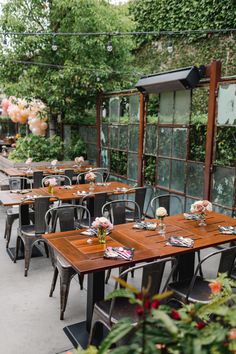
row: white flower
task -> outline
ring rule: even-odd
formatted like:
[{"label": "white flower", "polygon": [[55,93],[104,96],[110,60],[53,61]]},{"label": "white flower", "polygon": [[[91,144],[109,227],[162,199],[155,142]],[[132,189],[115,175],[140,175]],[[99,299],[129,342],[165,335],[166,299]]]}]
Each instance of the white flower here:
[{"label": "white flower", "polygon": [[52,160],[51,163],[52,166],[56,166],[58,161],[59,160],[54,159],[56,160]]},{"label": "white flower", "polygon": [[46,180],[45,184],[47,184],[49,186],[56,186],[57,185],[57,181],[56,178],[50,178]]},{"label": "white flower", "polygon": [[82,156],[78,157],[76,157],[75,160],[74,160],[76,164],[79,164],[84,162],[84,157]]},{"label": "white flower", "polygon": [[160,207],[156,209],[156,217],[159,218],[164,217],[168,215],[167,212],[167,211],[164,207]]},{"label": "white flower", "polygon": [[85,180],[88,181],[94,181],[96,179],[96,175],[92,172],[90,172],[85,175]]},{"label": "white flower", "polygon": [[30,165],[32,163],[33,159],[32,158],[28,158],[25,162],[25,164]]}]

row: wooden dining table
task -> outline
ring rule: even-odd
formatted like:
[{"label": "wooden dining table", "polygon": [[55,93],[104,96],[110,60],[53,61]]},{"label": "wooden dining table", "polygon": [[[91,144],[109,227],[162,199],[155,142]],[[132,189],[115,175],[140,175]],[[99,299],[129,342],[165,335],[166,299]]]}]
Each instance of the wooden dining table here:
[{"label": "wooden dining table", "polygon": [[[207,215],[206,222],[206,226],[199,226],[198,221],[190,220],[186,220],[182,214],[171,216],[165,218],[166,232],[164,236],[159,234],[157,231],[134,229],[133,222],[115,226],[110,235],[108,236],[106,245],[99,244],[97,237],[86,236],[82,235],[80,231],[61,232],[49,234],[43,236],[54,250],[64,257],[75,270],[80,274],[88,274],[86,321],[65,327],[64,330],[72,342],[74,346],[82,345],[82,347],[86,347],[87,343],[87,336],[90,329],[92,315],[94,303],[104,298],[104,284],[105,270],[125,266],[131,266],[136,263],[155,260],[171,256],[178,256],[179,262],[178,271],[180,280],[192,276],[194,269],[194,258],[195,252],[201,249],[219,245],[225,243],[231,242],[236,240],[236,235],[225,234],[221,234],[218,229],[218,225],[227,226],[236,226],[236,220],[228,216],[218,213],[212,212]],[[103,255],[107,246],[118,247],[122,246],[135,248],[133,261],[104,259]],[[193,248],[179,247],[168,245],[167,241],[168,237],[173,235],[178,236],[189,237],[194,240],[194,244]],[[88,239],[92,239],[92,243],[88,243]]]}]

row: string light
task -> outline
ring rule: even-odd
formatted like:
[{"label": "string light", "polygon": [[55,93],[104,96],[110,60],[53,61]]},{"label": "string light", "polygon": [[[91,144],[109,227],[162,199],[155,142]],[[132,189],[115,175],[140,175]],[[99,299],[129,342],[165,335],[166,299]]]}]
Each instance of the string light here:
[{"label": "string light", "polygon": [[107,50],[108,52],[112,52],[113,48],[111,37],[110,38],[108,41],[107,46]]},{"label": "string light", "polygon": [[52,40],[52,46],[51,47],[54,52],[57,51],[58,47],[56,43],[56,37],[57,36],[53,35]]},{"label": "string light", "polygon": [[172,42],[169,42],[167,46],[167,52],[170,54],[172,54],[174,49],[173,46]]}]

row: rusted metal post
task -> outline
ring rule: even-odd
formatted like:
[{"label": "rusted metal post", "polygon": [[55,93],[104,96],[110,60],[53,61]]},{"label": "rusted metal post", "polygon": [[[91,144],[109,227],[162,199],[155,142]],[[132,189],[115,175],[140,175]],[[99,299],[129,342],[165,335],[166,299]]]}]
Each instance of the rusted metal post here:
[{"label": "rusted metal post", "polygon": [[204,198],[210,201],[211,195],[211,180],[213,157],[213,152],[215,133],[216,110],[217,102],[216,98],[218,93],[218,83],[221,77],[221,61],[213,61],[207,68],[207,75],[210,79],[209,88],[208,113],[208,118],[206,140],[206,154],[205,159],[204,182]]},{"label": "rusted metal post", "polygon": [[96,158],[97,166],[99,167],[101,163],[101,131],[100,133],[101,127],[101,107],[102,97],[102,93],[98,93],[96,99],[96,120],[97,138],[97,154]]},{"label": "rusted metal post", "polygon": [[144,127],[145,123],[144,119],[145,115],[145,96],[142,94],[140,94],[139,110],[140,114],[139,128],[138,147],[138,185],[141,186],[143,185],[143,152],[144,134]]}]

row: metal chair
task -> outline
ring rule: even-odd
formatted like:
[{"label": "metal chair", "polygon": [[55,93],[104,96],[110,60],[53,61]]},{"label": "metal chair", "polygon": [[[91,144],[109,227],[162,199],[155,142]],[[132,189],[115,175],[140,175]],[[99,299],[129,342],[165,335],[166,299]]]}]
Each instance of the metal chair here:
[{"label": "metal chair", "polygon": [[[141,217],[144,213],[144,209],[145,199],[146,195],[147,187],[135,187],[133,188],[129,188],[131,189],[127,190],[126,194],[129,195],[129,193],[135,193],[134,199],[137,204],[139,205]],[[134,221],[134,219],[138,216],[133,214],[135,213],[131,211],[127,211],[126,216],[127,221]]]},{"label": "metal chair", "polygon": [[[34,199],[28,199],[20,204],[19,209],[19,226],[17,231],[16,250],[14,259],[14,263],[16,263],[20,246],[21,241],[23,242],[24,248],[25,270],[24,275],[27,276],[31,258],[33,246],[40,241],[45,242],[45,241],[42,237],[46,230],[45,217],[46,212],[49,208],[50,202],[50,197],[38,197]],[[30,223],[29,209],[30,207],[29,203],[30,201],[34,203],[34,224]],[[49,256],[47,245],[46,245],[45,249],[47,257]]]},{"label": "metal chair", "polygon": [[42,185],[42,181],[44,176],[43,171],[34,171],[33,174],[33,188],[40,188]]},{"label": "metal chair", "polygon": [[103,182],[107,182],[109,178],[110,174],[109,169],[107,168],[100,167],[96,168],[92,168],[90,171],[91,172],[99,172],[103,177]]},{"label": "metal chair", "polygon": [[96,176],[96,177],[95,181],[98,182],[102,183],[104,182],[103,177],[104,176],[100,173],[95,171],[96,172],[94,172],[90,170],[87,172],[83,172],[78,174],[77,179],[77,184],[81,184],[90,183],[85,180],[86,173],[87,174],[91,172],[93,172]]},{"label": "metal chair", "polygon": [[217,255],[221,255],[217,273],[227,273],[229,277],[235,260],[236,254],[236,246],[228,248],[216,251],[208,255],[201,260],[198,264],[194,273],[193,277],[184,281],[171,283],[168,285],[168,289],[174,292],[174,296],[178,299],[184,302],[201,303],[206,304],[210,302],[211,298],[210,299],[211,292],[209,284],[212,280],[208,280],[203,277],[198,275],[203,264],[211,258]]},{"label": "metal chair", "polygon": [[[107,328],[108,331],[110,331],[113,325],[123,318],[128,317],[132,319],[134,326],[138,320],[138,316],[135,311],[135,304],[130,304],[128,299],[124,297],[115,297],[111,300],[105,301],[105,300],[95,303],[93,313],[89,338],[88,344],[91,344],[93,337],[95,326],[98,323],[100,323]],[[150,277],[151,279],[151,285],[149,291],[149,295],[152,296],[157,293],[165,291],[177,264],[176,258],[169,257],[164,259],[146,263],[141,265],[140,264],[133,267],[127,269],[118,276],[121,278],[126,279],[128,274],[140,269],[143,271],[140,287],[140,292],[143,287],[146,289],[148,282],[150,286]],[[165,268],[165,266],[168,262],[174,265],[170,270],[164,285],[161,290],[161,285]],[[114,290],[118,289],[118,281],[115,284]]]},{"label": "metal chair", "polygon": [[[6,219],[5,226],[4,237],[6,240],[6,248],[10,247],[9,246],[10,240],[11,238],[12,226],[15,220],[19,219],[19,208],[18,206],[14,206],[9,208],[8,208],[6,212]],[[32,189],[32,180],[26,177],[10,177],[8,181],[9,181],[9,187],[10,191],[14,192],[15,191],[22,191],[20,190],[27,188],[30,192]],[[33,213],[32,209],[30,213]]]},{"label": "metal chair", "polygon": [[150,204],[153,214],[154,219],[155,217],[155,212],[157,207],[164,207],[167,211],[168,215],[172,214],[171,213],[170,206],[171,208],[171,201],[173,201],[177,202],[179,213],[183,213],[184,212],[184,208],[183,203],[180,197],[176,195],[165,194],[163,195],[158,195],[151,199]]},{"label": "metal chair", "polygon": [[[88,221],[88,227],[92,226],[91,225],[91,218],[89,210],[85,207],[80,205],[66,205],[57,207],[48,210],[45,216],[45,222],[47,226],[47,232],[55,232],[58,221],[59,225],[60,232],[74,230],[81,227],[82,221],[85,215]],[[53,260],[54,272],[49,296],[52,297],[54,292],[57,280],[59,273],[60,279],[60,319],[63,320],[64,318],[64,313],[66,308],[69,291],[71,280],[77,273],[63,257],[59,255],[54,253],[50,247],[51,256]],[[81,291],[83,288],[83,282],[84,276],[79,274],[78,274]]]},{"label": "metal chair", "polygon": [[42,187],[48,186],[47,185],[47,180],[50,179],[54,178],[59,186],[62,185],[72,185],[72,181],[71,180],[68,176],[64,175],[49,175],[45,176],[42,180]]},{"label": "metal chair", "polygon": [[[96,193],[92,198],[88,196],[83,197],[81,201],[81,205],[87,207],[90,212],[91,217],[91,221],[94,221],[96,217],[100,217],[102,214],[102,208],[104,204],[108,201],[108,197],[107,193]],[[88,219],[83,219],[82,221],[83,225],[88,226]]]},{"label": "metal chair", "polygon": [[[69,178],[73,184],[74,170],[72,169],[67,169],[64,171],[64,175],[68,177],[69,177]],[[65,184],[66,186],[66,183]]]},{"label": "metal chair", "polygon": [[[119,200],[114,200],[106,203],[102,208],[102,215],[109,218],[111,222],[115,225],[122,224],[128,222],[126,218],[126,211],[130,212],[132,208],[134,219],[131,220],[134,221],[141,221],[141,215],[139,206],[136,202],[131,200],[125,199],[120,200],[118,199]],[[111,269],[109,269],[106,276],[105,283],[107,284],[111,274]],[[121,267],[119,271],[122,271]]]}]

